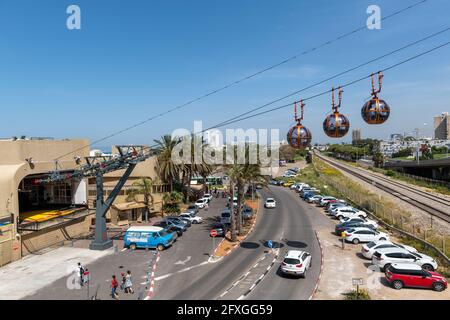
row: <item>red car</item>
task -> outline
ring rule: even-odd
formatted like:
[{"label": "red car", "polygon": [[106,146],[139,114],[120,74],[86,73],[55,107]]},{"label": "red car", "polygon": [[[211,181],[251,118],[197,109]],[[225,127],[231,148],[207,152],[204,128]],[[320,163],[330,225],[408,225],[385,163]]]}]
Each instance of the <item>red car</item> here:
[{"label": "red car", "polygon": [[408,287],[432,289],[436,291],[443,291],[447,288],[448,284],[447,280],[441,275],[435,272],[428,271],[424,270],[419,266],[414,264],[402,264],[393,264],[386,270],[385,275],[386,279],[392,287],[398,290],[404,287]]}]

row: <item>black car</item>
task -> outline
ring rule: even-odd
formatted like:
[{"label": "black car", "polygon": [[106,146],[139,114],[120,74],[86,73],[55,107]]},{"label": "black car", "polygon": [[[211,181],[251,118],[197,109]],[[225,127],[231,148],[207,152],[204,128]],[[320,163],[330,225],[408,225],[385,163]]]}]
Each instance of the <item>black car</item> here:
[{"label": "black car", "polygon": [[336,225],[335,229],[335,233],[338,235],[341,235],[342,233],[343,232],[348,230],[348,229],[360,227],[366,227],[372,229],[376,229],[372,226],[374,225],[366,224],[361,222],[355,221],[357,222],[351,221],[348,222],[340,223]]},{"label": "black car", "polygon": [[192,224],[190,220],[181,218],[179,217],[173,216],[169,216],[165,218],[166,220],[174,222],[180,224],[184,224],[188,227],[190,227]]},{"label": "black car", "polygon": [[211,231],[213,230],[217,231],[217,236],[221,237],[225,237],[226,233],[228,229],[224,224],[220,223],[216,223],[211,230]]}]

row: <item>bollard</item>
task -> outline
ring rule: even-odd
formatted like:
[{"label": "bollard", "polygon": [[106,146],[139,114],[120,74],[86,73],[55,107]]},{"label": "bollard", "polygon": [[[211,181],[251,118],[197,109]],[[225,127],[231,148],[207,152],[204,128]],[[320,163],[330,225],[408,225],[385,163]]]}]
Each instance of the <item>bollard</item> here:
[{"label": "bollard", "polygon": [[114,245],[114,253],[118,253],[119,252],[118,247],[118,245]]}]

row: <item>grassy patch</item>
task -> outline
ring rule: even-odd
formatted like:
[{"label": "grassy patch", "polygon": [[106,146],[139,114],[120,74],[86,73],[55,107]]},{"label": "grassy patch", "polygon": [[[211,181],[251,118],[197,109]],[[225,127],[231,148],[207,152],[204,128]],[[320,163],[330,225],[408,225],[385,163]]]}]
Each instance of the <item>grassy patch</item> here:
[{"label": "grassy patch", "polygon": [[344,296],[344,300],[371,300],[371,298],[367,290],[363,289],[359,289],[359,291],[353,290],[349,292],[343,294]]}]

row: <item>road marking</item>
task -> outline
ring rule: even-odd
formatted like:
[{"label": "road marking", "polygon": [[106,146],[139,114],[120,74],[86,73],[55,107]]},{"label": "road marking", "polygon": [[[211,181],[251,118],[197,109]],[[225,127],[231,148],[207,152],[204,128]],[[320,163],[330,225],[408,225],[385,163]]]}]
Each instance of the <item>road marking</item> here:
[{"label": "road marking", "polygon": [[124,248],[120,251],[123,252],[127,250],[127,248]]},{"label": "road marking", "polygon": [[185,268],[181,270],[171,273],[155,278],[155,281],[157,281],[165,279],[176,274],[179,274],[184,272],[189,271],[195,268],[197,268],[201,266],[205,265],[209,263],[208,261],[205,261],[201,263],[200,264]]},{"label": "road marking", "polygon": [[176,265],[184,265],[191,260],[191,256],[188,256],[186,259],[186,260],[181,261],[181,260],[174,263]]}]

